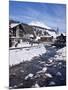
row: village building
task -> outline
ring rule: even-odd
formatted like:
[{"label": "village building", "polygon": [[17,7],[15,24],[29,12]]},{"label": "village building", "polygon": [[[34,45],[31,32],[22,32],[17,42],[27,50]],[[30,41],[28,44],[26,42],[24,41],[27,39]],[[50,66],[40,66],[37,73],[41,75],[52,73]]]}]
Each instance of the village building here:
[{"label": "village building", "polygon": [[11,23],[9,26],[9,41],[10,45],[9,45],[11,48],[12,44],[18,43],[16,42],[20,42],[20,40],[25,41],[32,42],[30,41],[35,42],[52,42],[53,40],[53,36],[56,36],[56,31],[55,30],[51,30],[49,29],[48,31],[48,29],[36,26],[31,26],[27,24],[21,23]]}]

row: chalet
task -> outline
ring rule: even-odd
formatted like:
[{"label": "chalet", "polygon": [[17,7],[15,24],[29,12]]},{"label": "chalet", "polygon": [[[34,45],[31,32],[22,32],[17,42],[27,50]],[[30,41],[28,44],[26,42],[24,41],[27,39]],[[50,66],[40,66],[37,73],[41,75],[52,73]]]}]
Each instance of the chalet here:
[{"label": "chalet", "polygon": [[28,24],[18,23],[11,23],[9,27],[9,39],[10,45],[8,46],[11,46],[11,42],[14,43],[15,42],[19,42],[21,40],[25,40],[26,38],[26,40],[30,39],[34,39],[35,37],[34,33],[31,26],[26,25]]},{"label": "chalet", "polygon": [[16,25],[12,24],[11,23],[11,27],[9,31],[11,31],[10,34],[12,32],[11,36],[13,37],[13,36],[17,38],[19,38],[23,36],[23,26],[22,28],[21,24],[14,24]]},{"label": "chalet", "polygon": [[32,26],[27,24],[16,22],[18,23],[11,23],[9,26],[9,43],[10,45],[8,46],[12,46],[12,44],[19,42],[20,42],[20,40],[24,41],[28,41],[33,42],[31,41],[35,42],[39,41],[40,43],[40,41],[43,42],[52,42],[53,40],[53,36],[57,36],[54,34],[56,34],[55,30],[51,30],[49,29],[48,31],[48,29],[36,26]]}]

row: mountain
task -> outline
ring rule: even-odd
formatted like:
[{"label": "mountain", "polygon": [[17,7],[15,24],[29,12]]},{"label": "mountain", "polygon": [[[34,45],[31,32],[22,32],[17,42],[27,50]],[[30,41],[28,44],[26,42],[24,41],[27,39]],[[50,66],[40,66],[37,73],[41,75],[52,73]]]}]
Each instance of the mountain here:
[{"label": "mountain", "polygon": [[37,21],[31,21],[33,22],[29,23],[29,25],[42,27],[43,28],[50,29],[52,28],[48,26],[41,22]]},{"label": "mountain", "polygon": [[31,25],[33,27],[37,30],[41,30],[43,33],[46,32],[46,34],[54,37],[55,39],[56,37],[56,35],[57,33],[55,29],[53,29],[50,27],[41,22],[36,21],[32,21],[32,22],[28,24]]}]

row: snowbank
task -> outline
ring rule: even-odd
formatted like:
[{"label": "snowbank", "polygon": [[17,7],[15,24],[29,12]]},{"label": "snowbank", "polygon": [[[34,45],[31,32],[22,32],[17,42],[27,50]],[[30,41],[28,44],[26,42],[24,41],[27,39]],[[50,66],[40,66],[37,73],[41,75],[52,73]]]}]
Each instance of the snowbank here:
[{"label": "snowbank", "polygon": [[56,52],[55,59],[56,60],[66,60],[66,47],[60,49]]},{"label": "snowbank", "polygon": [[10,56],[9,57],[10,59],[10,65],[14,65],[24,61],[30,61],[33,57],[41,55],[44,53],[46,53],[46,50],[44,46],[42,45],[37,45],[37,46],[29,48],[23,48],[22,50],[18,49],[20,50],[10,50],[10,54],[9,52]]}]

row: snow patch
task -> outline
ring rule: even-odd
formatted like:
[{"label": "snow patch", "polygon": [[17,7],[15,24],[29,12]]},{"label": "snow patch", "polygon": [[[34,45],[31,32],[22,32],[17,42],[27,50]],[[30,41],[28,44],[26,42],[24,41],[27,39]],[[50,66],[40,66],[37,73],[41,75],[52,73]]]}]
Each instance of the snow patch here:
[{"label": "snow patch", "polygon": [[44,72],[48,71],[47,70],[47,67],[45,67],[41,70]]},{"label": "snow patch", "polygon": [[50,85],[54,85],[57,84],[53,81],[52,81],[48,84]]},{"label": "snow patch", "polygon": [[33,76],[33,74],[32,73],[28,74],[25,78],[26,81],[29,77],[32,78]]},{"label": "snow patch", "polygon": [[59,72],[57,72],[56,74],[57,76],[61,76],[63,75]]},{"label": "snow patch", "polygon": [[34,86],[31,88],[39,88],[40,87],[38,83],[36,82]]},{"label": "snow patch", "polygon": [[45,74],[45,75],[50,78],[52,78],[52,75],[48,73]]},{"label": "snow patch", "polygon": [[44,67],[43,69],[37,72],[37,74],[41,73],[45,73],[47,71],[47,67]]}]

